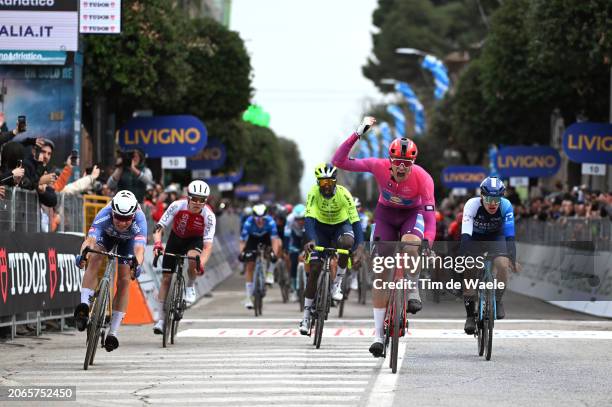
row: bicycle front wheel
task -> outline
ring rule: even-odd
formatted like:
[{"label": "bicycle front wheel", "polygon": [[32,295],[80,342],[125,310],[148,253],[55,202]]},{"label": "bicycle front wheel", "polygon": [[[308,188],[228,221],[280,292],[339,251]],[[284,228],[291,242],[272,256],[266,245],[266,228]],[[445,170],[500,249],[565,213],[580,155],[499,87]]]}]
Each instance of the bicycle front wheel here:
[{"label": "bicycle front wheel", "polygon": [[97,296],[94,301],[93,310],[90,315],[89,325],[87,329],[87,348],[84,363],[84,370],[87,370],[89,365],[93,364],[101,329],[104,322],[104,315],[109,295],[108,280],[103,278],[100,283]]},{"label": "bicycle front wheel", "polygon": [[322,271],[324,274],[317,289],[318,289],[317,302],[316,306],[317,314],[317,319],[315,329],[315,343],[316,349],[319,349],[321,344],[324,324],[328,310],[330,298],[329,296],[330,294],[330,277],[329,272]]},{"label": "bicycle front wheel", "polygon": [[396,290],[394,298],[394,311],[393,326],[391,338],[391,350],[390,367],[393,373],[397,373],[397,367],[399,348],[399,339],[401,335],[401,331],[403,326],[403,321],[405,313],[404,310],[405,305],[404,296],[404,290]]},{"label": "bicycle front wheel", "polygon": [[167,292],[166,299],[164,305],[165,316],[164,317],[164,325],[162,339],[162,345],[164,348],[167,347],[169,337],[172,329],[172,325],[174,320],[174,309],[176,289],[177,281],[177,277],[176,273],[173,273],[171,281],[169,288]]},{"label": "bicycle front wheel", "polygon": [[264,276],[262,267],[259,263],[256,267],[254,274],[254,312],[256,317],[262,315],[263,301],[263,292],[265,283],[264,280]]},{"label": "bicycle front wheel", "polygon": [[487,332],[487,339],[485,356],[486,360],[490,360],[492,353],[493,333],[495,316],[494,297],[494,290],[487,290],[487,316],[486,321],[485,328]]},{"label": "bicycle front wheel", "polygon": [[184,307],[184,303],[183,299],[185,288],[185,283],[184,278],[179,278],[177,275],[177,281],[175,285],[175,290],[173,306],[172,328],[170,334],[170,343],[173,344],[175,343],[175,338],[180,320]]},{"label": "bicycle front wheel", "polygon": [[304,312],[304,302],[306,282],[306,276],[303,263],[299,263],[297,271],[298,287],[298,297],[300,312]]}]

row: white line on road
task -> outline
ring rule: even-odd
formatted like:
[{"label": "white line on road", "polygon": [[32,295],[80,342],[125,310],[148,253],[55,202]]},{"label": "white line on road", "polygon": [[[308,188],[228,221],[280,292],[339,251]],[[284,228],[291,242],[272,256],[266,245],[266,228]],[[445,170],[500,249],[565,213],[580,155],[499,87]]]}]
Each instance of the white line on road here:
[{"label": "white line on road", "polygon": [[[298,329],[267,329],[263,328],[251,329],[220,328],[216,329],[201,329],[191,328],[178,333],[179,338],[212,338],[216,337],[239,338],[293,338],[301,336]],[[493,336],[497,339],[601,339],[608,340],[612,339],[612,331],[585,331],[545,330],[504,330],[496,329]],[[472,339],[459,329],[410,329],[407,336],[410,338],[425,339]],[[324,329],[323,337],[359,338],[374,336],[374,330],[370,328],[359,328],[355,327],[345,328]]]},{"label": "white line on road", "polygon": [[389,358],[384,359],[379,372],[374,383],[367,405],[370,406],[392,406],[395,393],[395,388],[401,369],[402,364],[404,359],[407,346],[405,342],[400,342],[398,350],[397,373],[394,375],[389,367]]},{"label": "white line on road", "polygon": [[[530,324],[534,323],[543,324],[552,324],[563,325],[568,324],[582,326],[598,325],[607,326],[612,326],[612,321],[592,320],[594,321],[582,320],[559,320],[537,319],[506,319],[497,321],[494,323],[503,325],[516,324]],[[222,323],[245,322],[257,323],[260,322],[296,323],[300,318],[225,318],[195,319],[183,318],[180,323]],[[465,323],[465,319],[431,319],[411,318],[409,322],[420,323]],[[325,323],[344,323],[348,324],[355,323],[373,323],[373,319],[341,319],[331,318]]]}]

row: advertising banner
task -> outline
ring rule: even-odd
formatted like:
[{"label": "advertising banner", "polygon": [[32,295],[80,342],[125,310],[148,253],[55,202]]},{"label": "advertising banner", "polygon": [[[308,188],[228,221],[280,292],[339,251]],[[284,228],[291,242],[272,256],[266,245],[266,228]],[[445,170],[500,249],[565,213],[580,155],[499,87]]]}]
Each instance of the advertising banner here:
[{"label": "advertising banner", "polygon": [[194,156],[189,158],[187,162],[187,169],[206,169],[215,170],[223,167],[226,160],[226,149],[223,143],[222,143],[217,139],[213,138],[209,138],[205,148],[199,152]]},{"label": "advertising banner", "polygon": [[78,47],[78,5],[77,0],[40,0],[36,1],[0,1],[0,49],[23,51],[23,50],[46,51],[76,51]]},{"label": "advertising banner", "polygon": [[41,137],[49,139],[54,142],[55,146],[51,160],[51,164],[62,168],[73,147],[79,148],[75,143],[75,112],[80,111],[80,104],[76,104],[75,85],[77,71],[75,70],[73,54],[69,52],[67,66],[0,65],[0,79],[5,92],[3,100],[3,106],[7,126],[10,130],[15,126],[19,115],[26,115],[27,131],[18,135],[13,141],[20,141],[29,137]]},{"label": "advertising banner", "polygon": [[0,65],[63,65],[66,63],[67,53],[63,51],[22,51],[0,50]]},{"label": "advertising banner", "polygon": [[204,180],[210,185],[218,185],[222,183],[230,183],[234,184],[238,182],[242,179],[243,173],[243,169],[233,172],[216,174],[210,177],[208,177]]},{"label": "advertising banner", "polygon": [[138,117],[132,119],[117,132],[118,144],[123,151],[142,149],[150,158],[171,157],[176,157],[180,156],[189,157],[193,156],[205,147],[207,143],[207,131],[205,126],[197,117],[187,115]]},{"label": "advertising banner", "polygon": [[121,0],[80,0],[79,32],[83,34],[121,34]]},{"label": "advertising banner", "polygon": [[24,313],[30,311],[49,310],[72,307],[80,303],[80,293],[83,271],[77,268],[75,264],[75,254],[79,250],[82,239],[76,236],[63,234],[27,233],[12,232],[0,234],[0,316]]},{"label": "advertising banner", "polygon": [[254,195],[260,195],[264,193],[265,187],[259,184],[246,184],[240,185],[235,187],[234,193],[235,197],[240,198],[247,198]]},{"label": "advertising banner", "polygon": [[482,166],[450,166],[443,169],[442,176],[443,185],[447,188],[464,188],[471,189],[478,188],[483,179],[487,177],[487,172]]},{"label": "advertising banner", "polygon": [[606,123],[600,123],[584,122],[582,123],[574,123],[565,130],[563,137],[563,149],[571,161],[582,163],[612,164],[612,124]]},{"label": "advertising banner", "polygon": [[547,146],[513,146],[503,148],[498,151],[496,167],[500,175],[505,178],[514,177],[547,177],[555,175],[560,167],[561,160],[558,152],[554,148]]}]

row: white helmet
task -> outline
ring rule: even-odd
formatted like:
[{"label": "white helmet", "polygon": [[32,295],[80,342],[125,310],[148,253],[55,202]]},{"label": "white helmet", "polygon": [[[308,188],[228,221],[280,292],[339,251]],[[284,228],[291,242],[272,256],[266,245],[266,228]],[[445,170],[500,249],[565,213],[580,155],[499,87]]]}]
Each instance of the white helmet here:
[{"label": "white helmet", "polygon": [[254,206],[253,207],[253,215],[259,217],[263,216],[267,214],[267,208],[265,204],[258,204]]},{"label": "white helmet", "polygon": [[138,208],[138,201],[135,196],[131,191],[127,190],[123,190],[118,192],[112,199],[111,203],[111,207],[114,214],[124,217],[131,216],[135,214]]},{"label": "white helmet", "polygon": [[205,182],[201,180],[193,180],[188,186],[188,196],[193,197],[200,197],[207,198],[210,194],[210,189],[209,185]]}]

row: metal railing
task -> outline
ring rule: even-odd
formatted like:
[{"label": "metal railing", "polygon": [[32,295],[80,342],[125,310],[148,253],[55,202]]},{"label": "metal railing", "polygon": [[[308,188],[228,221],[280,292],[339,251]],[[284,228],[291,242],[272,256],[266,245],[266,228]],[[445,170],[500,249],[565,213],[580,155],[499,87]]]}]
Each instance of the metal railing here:
[{"label": "metal railing", "polygon": [[515,225],[517,241],[547,244],[558,244],[561,242],[574,242],[578,241],[587,242],[593,242],[595,250],[612,250],[612,221],[608,219],[572,218],[563,217],[553,221],[541,221],[533,219],[522,219],[517,221]]},{"label": "metal railing", "polygon": [[[0,199],[0,231],[35,233],[45,230],[41,222],[46,217],[40,216],[43,209],[39,203],[37,192],[18,188],[7,188],[4,199]],[[58,204],[55,208],[54,212],[59,216],[59,221],[56,232],[83,232],[83,198],[81,195],[58,193]]]}]

